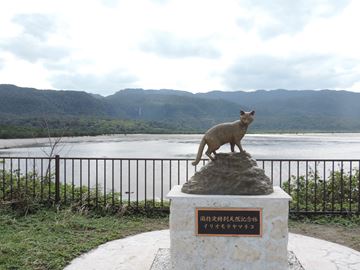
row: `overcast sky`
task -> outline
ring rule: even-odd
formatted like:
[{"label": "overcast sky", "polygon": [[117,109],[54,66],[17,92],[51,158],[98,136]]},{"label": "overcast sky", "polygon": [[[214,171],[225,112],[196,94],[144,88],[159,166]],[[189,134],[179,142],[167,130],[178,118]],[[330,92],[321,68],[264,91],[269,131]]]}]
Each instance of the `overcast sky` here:
[{"label": "overcast sky", "polygon": [[65,89],[80,90],[107,95],[124,88],[158,89],[163,88],[202,92],[216,90],[293,89],[343,89],[360,92],[360,1],[354,0],[216,0],[50,0],[13,0],[0,2],[0,82],[44,89]]}]

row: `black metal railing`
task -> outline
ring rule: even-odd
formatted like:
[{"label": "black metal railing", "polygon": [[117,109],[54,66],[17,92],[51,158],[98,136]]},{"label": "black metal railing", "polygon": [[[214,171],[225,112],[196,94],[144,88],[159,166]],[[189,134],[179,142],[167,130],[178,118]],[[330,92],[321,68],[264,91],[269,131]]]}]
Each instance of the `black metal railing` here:
[{"label": "black metal railing", "polygon": [[[35,199],[42,202],[69,203],[76,203],[81,205],[121,207],[125,205],[136,207],[143,206],[147,208],[168,208],[168,201],[166,195],[174,185],[179,185],[185,182],[198,170],[208,162],[204,158],[198,166],[191,166],[191,159],[184,159],[170,158],[166,159],[132,158],[104,158],[64,157],[56,156],[51,158],[39,157],[0,157],[0,201],[11,203],[25,199]],[[273,185],[280,186],[291,195],[290,212],[297,214],[360,214],[360,177],[359,172],[360,160],[340,160],[316,159],[302,160],[276,159],[259,159],[258,164],[270,178]]]}]

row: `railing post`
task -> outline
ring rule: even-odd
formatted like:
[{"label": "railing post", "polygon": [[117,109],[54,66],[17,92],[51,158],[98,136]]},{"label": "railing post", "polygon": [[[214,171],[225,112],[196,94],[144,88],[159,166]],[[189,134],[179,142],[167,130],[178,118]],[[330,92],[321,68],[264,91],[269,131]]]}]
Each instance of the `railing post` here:
[{"label": "railing post", "polygon": [[60,157],[61,156],[57,155],[55,157],[55,203],[59,203],[60,201]]}]

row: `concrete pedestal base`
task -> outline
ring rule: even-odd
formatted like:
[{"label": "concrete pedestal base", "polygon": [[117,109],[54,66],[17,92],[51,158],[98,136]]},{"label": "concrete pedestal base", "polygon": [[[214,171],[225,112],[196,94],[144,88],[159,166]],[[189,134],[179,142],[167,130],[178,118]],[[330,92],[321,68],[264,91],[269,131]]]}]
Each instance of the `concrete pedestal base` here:
[{"label": "concrete pedestal base", "polygon": [[[288,202],[292,198],[279,187],[274,187],[274,193],[267,195],[200,195],[181,193],[181,186],[175,186],[167,196],[171,200],[170,213],[170,253],[172,269],[178,270],[211,269],[237,270],[244,269],[248,270],[257,269],[269,269],[279,270],[288,268],[287,252],[288,232]],[[196,235],[196,218],[195,216],[196,208],[262,208],[262,236],[204,236]]]}]

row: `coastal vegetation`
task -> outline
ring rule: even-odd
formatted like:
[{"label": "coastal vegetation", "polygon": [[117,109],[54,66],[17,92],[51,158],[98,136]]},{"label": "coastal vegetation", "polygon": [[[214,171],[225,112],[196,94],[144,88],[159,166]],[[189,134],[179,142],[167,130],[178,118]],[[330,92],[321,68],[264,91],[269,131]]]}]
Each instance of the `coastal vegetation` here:
[{"label": "coastal vegetation", "polygon": [[283,183],[282,188],[292,197],[292,201],[290,203],[290,209],[293,209],[297,211],[326,212],[327,211],[349,213],[356,208],[360,214],[360,196],[359,192],[360,182],[359,169],[355,169],[350,172],[343,172],[339,170],[331,172],[329,176],[324,179],[317,170],[309,172],[308,176],[302,175],[297,178],[295,175],[291,176],[290,180]]},{"label": "coastal vegetation", "polygon": [[0,120],[0,138],[4,139],[19,138],[32,138],[49,137],[47,136],[56,137],[81,136],[92,136],[108,134],[171,134],[175,133],[179,134],[186,133],[195,133],[200,131],[196,129],[186,129],[179,126],[175,126],[170,124],[152,121],[113,119],[108,118],[106,119],[91,118],[85,117],[60,117],[38,118],[32,117],[13,118],[9,118]]}]

